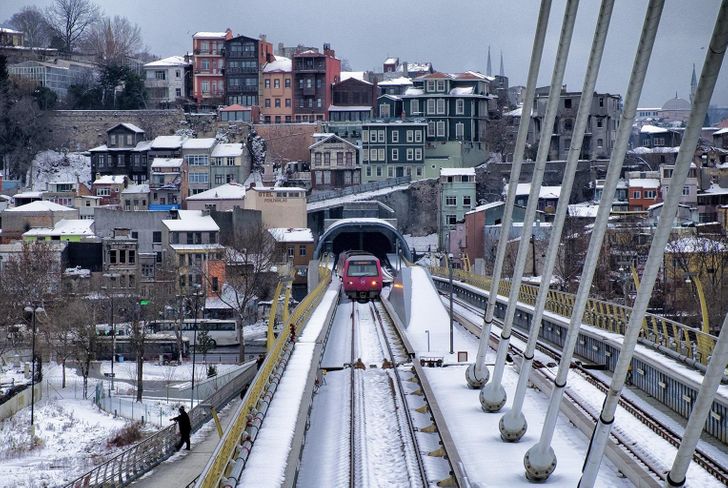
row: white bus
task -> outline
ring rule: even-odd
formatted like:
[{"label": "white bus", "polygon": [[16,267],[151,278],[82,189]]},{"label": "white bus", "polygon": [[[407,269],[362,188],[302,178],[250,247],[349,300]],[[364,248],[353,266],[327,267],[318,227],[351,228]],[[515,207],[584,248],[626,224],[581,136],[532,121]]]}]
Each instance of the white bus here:
[{"label": "white bus", "polygon": [[[238,336],[238,328],[235,320],[215,319],[186,319],[182,322],[181,329],[183,336],[188,339],[191,347],[193,344],[195,323],[197,328],[197,337],[199,342],[201,331],[206,330],[211,343],[212,348],[219,346],[239,345]],[[149,329],[155,333],[172,333],[176,332],[177,320],[157,320],[149,322]]]}]

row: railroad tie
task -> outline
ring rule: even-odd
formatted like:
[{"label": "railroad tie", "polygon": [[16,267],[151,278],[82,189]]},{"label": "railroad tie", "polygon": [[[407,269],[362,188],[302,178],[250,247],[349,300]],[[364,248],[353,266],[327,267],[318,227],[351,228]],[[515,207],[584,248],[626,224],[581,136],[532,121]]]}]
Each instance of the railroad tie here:
[{"label": "railroad tie", "polygon": [[453,487],[458,486],[457,482],[452,474],[449,477],[437,482],[437,486],[442,487]]},{"label": "railroad tie", "polygon": [[431,423],[431,424],[425,427],[418,429],[421,432],[429,433],[433,433],[437,432],[437,428],[435,424],[433,423]]},{"label": "railroad tie", "polygon": [[429,410],[429,408],[427,404],[423,404],[422,406],[414,410],[417,412],[423,414],[428,412]]},{"label": "railroad tie", "polygon": [[441,445],[438,449],[428,452],[427,455],[433,457],[446,457],[446,452],[442,446]]}]

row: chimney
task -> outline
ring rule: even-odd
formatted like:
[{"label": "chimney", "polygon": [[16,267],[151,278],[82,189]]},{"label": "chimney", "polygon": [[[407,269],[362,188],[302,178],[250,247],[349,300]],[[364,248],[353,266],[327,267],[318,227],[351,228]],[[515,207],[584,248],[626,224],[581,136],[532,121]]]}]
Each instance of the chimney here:
[{"label": "chimney", "polygon": [[324,55],[332,57],[335,57],[335,50],[331,49],[330,44],[328,43],[324,43],[323,46],[323,51]]},{"label": "chimney", "polygon": [[406,62],[402,62],[401,64],[403,68],[404,77],[405,76],[407,76],[408,72],[408,63]]}]

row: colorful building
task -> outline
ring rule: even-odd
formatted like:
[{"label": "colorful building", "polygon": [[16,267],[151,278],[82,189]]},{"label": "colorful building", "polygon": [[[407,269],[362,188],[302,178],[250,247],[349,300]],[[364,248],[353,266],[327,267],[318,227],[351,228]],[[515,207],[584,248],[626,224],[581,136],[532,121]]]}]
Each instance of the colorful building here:
[{"label": "colorful building", "polygon": [[228,29],[224,32],[198,32],[193,35],[193,52],[194,56],[193,67],[193,95],[198,106],[215,107],[225,103],[225,81],[223,73],[225,62],[223,55],[226,40],[233,39],[232,30]]},{"label": "colorful building", "polygon": [[294,187],[263,187],[251,186],[246,192],[244,203],[246,209],[259,210],[262,214],[262,223],[265,228],[282,227],[301,228],[307,225],[307,202],[305,189]]},{"label": "colorful building", "polygon": [[311,229],[307,228],[270,228],[268,231],[276,242],[278,253],[285,262],[281,264],[290,264],[295,271],[293,277],[293,285],[307,285],[308,265],[314,252],[314,238]]},{"label": "colorful building", "polygon": [[293,76],[294,82],[293,91],[295,122],[311,122],[328,119],[328,107],[332,104],[331,93],[331,86],[339,81],[341,69],[341,61],[335,57],[335,52],[328,43],[323,45],[323,52],[308,50],[297,52],[293,57]]},{"label": "colorful building", "polygon": [[464,220],[466,212],[470,211],[475,206],[475,168],[443,168],[440,173],[440,195],[438,207],[438,224],[439,244],[440,248],[452,251],[456,243],[451,241],[450,236],[457,223]]},{"label": "colorful building", "polygon": [[292,86],[293,82],[292,63],[291,59],[283,56],[274,56],[276,58],[265,64],[263,68],[262,79],[263,85],[261,99],[261,112],[262,122],[267,123],[291,123],[293,120],[293,90]]},{"label": "colorful building", "polygon": [[326,134],[309,147],[311,156],[310,160],[311,184],[313,189],[332,189],[361,184],[361,167],[359,157],[359,147],[333,134]]},{"label": "colorful building", "polygon": [[187,170],[187,166],[182,158],[155,158],[152,163],[149,184],[150,195],[149,200],[149,209],[157,211],[162,210],[171,210],[180,208],[184,199],[188,195]]},{"label": "colorful building", "polygon": [[148,159],[148,152],[152,145],[152,141],[145,141],[145,131],[134,124],[128,123],[120,123],[106,130],[106,144],[90,149],[92,174],[104,176],[115,175],[126,175],[132,182],[143,183],[147,181],[149,172]]},{"label": "colorful building", "polygon": [[370,122],[362,124],[362,178],[363,182],[375,181],[390,178],[409,176],[413,179],[420,179],[424,177],[426,133],[428,125],[423,121],[411,121],[394,120],[386,122]]},{"label": "colorful building", "polygon": [[266,41],[264,35],[259,39],[252,38],[245,36],[238,36],[225,38],[223,51],[224,63],[223,70],[225,86],[225,103],[229,105],[236,104],[253,107],[260,104],[259,93],[259,78],[260,68],[272,58],[272,45]]}]

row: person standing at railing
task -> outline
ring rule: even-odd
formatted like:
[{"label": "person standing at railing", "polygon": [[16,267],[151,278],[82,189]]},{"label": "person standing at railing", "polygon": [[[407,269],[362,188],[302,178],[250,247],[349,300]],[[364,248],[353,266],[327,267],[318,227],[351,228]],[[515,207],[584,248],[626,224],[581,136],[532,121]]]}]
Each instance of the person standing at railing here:
[{"label": "person standing at railing", "polygon": [[188,415],[185,411],[184,406],[179,406],[179,415],[169,420],[178,423],[180,434],[180,441],[176,445],[176,451],[179,451],[183,444],[187,444],[186,450],[190,450],[190,444],[191,424],[190,419]]}]

